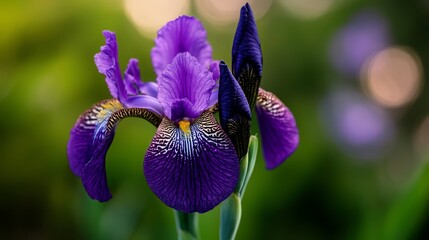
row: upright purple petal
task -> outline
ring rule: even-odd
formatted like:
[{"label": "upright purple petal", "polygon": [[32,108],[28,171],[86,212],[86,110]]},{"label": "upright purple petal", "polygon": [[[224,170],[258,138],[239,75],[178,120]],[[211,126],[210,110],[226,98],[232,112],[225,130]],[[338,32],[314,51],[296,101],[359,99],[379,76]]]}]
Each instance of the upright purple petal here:
[{"label": "upright purple petal", "polygon": [[294,117],[288,108],[273,94],[260,88],[256,106],[262,140],[263,151],[267,169],[272,169],[278,166],[292,154],[297,148],[299,141],[299,134]]},{"label": "upright purple petal", "polygon": [[246,5],[241,8],[240,18],[238,24],[235,35],[232,48],[232,73],[239,82],[248,101],[251,109],[254,107],[260,84],[262,73],[262,66],[263,62],[261,48],[259,38],[255,21],[252,10],[247,2]]},{"label": "upright purple petal", "polygon": [[219,116],[221,125],[235,146],[239,159],[241,159],[247,152],[250,134],[251,112],[246,98],[240,86],[224,62],[220,62],[220,72],[219,97]]},{"label": "upright purple petal", "polygon": [[136,59],[130,59],[126,70],[124,74],[125,86],[126,91],[128,95],[136,95],[141,94],[140,91],[141,86],[142,88],[143,83],[141,80],[139,67],[138,66],[138,60]]},{"label": "upright purple petal", "polygon": [[116,37],[115,33],[108,31],[102,31],[106,41],[106,44],[100,48],[100,52],[94,56],[94,60],[99,72],[106,76],[106,82],[112,96],[122,101],[126,99],[125,87],[122,79],[118,61],[118,49],[117,44]]},{"label": "upright purple petal", "polygon": [[89,196],[94,199],[101,201],[106,201],[110,199],[111,195],[107,183],[105,167],[105,156],[113,140],[116,126],[120,119],[131,116],[144,118],[156,126],[158,126],[161,120],[160,116],[145,109],[137,108],[125,108],[116,98],[99,102],[93,106],[79,117],[71,131],[67,149],[67,153],[71,170],[75,174],[81,177],[82,182]]},{"label": "upright purple petal", "polygon": [[152,62],[157,75],[160,75],[167,65],[171,63],[176,55],[184,52],[188,52],[197,59],[199,63],[208,66],[212,58],[212,49],[207,40],[207,34],[203,26],[199,20],[193,17],[187,16],[182,16],[172,21],[171,21],[158,31],[158,35],[155,41],[155,45],[151,53]]},{"label": "upright purple petal", "polygon": [[146,82],[146,83],[141,80],[139,67],[138,66],[138,60],[136,59],[130,59],[129,63],[126,70],[124,74],[125,86],[126,91],[128,95],[148,95],[153,97],[157,97],[158,90],[157,85],[156,83],[152,82]]},{"label": "upright purple petal", "polygon": [[144,173],[149,186],[154,193],[167,205],[177,210],[187,213],[198,212],[202,213],[211,210],[225,199],[233,192],[238,180],[239,172],[239,161],[232,143],[216,121],[212,113],[205,112],[197,120],[190,125],[188,132],[176,127],[176,123],[164,118],[146,154],[144,162]]},{"label": "upright purple petal", "polygon": [[174,121],[178,121],[185,118],[197,118],[205,110],[209,107],[209,102],[212,90],[216,84],[212,77],[212,73],[205,67],[198,62],[196,58],[186,52],[178,54],[173,61],[157,78],[158,86],[158,98],[164,110],[164,114],[170,119]]}]

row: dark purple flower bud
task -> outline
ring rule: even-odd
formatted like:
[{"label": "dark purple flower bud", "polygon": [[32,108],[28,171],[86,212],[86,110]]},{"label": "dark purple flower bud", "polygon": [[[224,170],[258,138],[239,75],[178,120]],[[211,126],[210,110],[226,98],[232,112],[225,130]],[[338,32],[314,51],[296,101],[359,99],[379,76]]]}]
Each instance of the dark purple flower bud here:
[{"label": "dark purple flower bud", "polygon": [[251,112],[245,96],[240,86],[237,81],[229,70],[226,64],[222,60],[219,65],[220,69],[219,96],[219,113],[221,125],[233,143],[238,155],[240,160],[247,152],[250,134]]},{"label": "dark purple flower bud", "polygon": [[259,89],[262,73],[263,58],[256,25],[252,10],[249,4],[247,2],[246,5],[241,8],[240,18],[238,24],[235,35],[232,48],[232,73],[238,81],[249,103],[250,108],[252,110],[255,105]]}]

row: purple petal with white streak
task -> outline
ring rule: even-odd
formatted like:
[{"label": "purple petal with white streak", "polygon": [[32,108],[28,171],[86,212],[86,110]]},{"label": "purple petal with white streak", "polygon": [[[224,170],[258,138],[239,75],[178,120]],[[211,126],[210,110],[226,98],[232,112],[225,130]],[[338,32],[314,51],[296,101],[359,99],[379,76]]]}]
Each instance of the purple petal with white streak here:
[{"label": "purple petal with white streak", "polygon": [[146,154],[144,162],[144,173],[149,186],[154,193],[167,205],[177,210],[187,213],[198,212],[202,213],[211,210],[225,199],[233,192],[239,178],[239,161],[232,143],[215,119],[213,114],[209,112],[204,112],[201,117],[191,124],[189,134],[178,128],[176,123],[164,118]]},{"label": "purple petal with white streak", "polygon": [[256,104],[257,114],[259,122],[260,132],[262,139],[262,146],[267,169],[272,169],[277,167],[289,157],[297,148],[299,141],[299,134],[295,119],[289,109],[273,94],[262,89],[260,89]]}]

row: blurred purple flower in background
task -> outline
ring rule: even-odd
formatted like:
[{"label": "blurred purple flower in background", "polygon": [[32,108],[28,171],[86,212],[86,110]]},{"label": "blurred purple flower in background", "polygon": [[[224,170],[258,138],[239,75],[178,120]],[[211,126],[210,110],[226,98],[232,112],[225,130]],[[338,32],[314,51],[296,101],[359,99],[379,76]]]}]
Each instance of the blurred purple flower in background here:
[{"label": "blurred purple flower in background", "polygon": [[330,48],[330,56],[332,65],[334,66],[336,70],[348,76],[355,77],[359,75],[362,66],[370,56],[387,47],[390,41],[389,26],[384,17],[377,12],[372,10],[366,10],[358,13],[335,34],[332,40]]},{"label": "blurred purple flower in background", "polygon": [[357,92],[349,89],[340,88],[332,91],[321,104],[321,116],[324,123],[325,127],[334,141],[342,149],[353,156],[360,159],[374,159],[384,153],[392,138],[395,131],[393,122],[386,111],[377,105],[373,103]]}]

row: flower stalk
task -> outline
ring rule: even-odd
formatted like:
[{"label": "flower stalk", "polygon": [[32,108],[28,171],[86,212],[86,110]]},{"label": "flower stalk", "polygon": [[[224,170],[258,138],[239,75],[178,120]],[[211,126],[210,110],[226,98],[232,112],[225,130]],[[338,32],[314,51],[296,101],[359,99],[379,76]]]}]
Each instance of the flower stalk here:
[{"label": "flower stalk", "polygon": [[178,235],[178,240],[195,240],[199,239],[199,224],[198,220],[199,216],[198,213],[192,213],[190,214],[184,213],[180,211],[174,210],[175,221],[176,223],[176,227]]},{"label": "flower stalk", "polygon": [[239,226],[241,218],[242,208],[242,204],[241,204],[243,197],[245,191],[252,174],[255,165],[258,147],[258,139],[255,135],[251,135],[249,142],[249,146],[247,154],[241,159],[240,178],[235,190],[228,199],[223,202],[221,206],[220,235],[220,240],[230,240],[235,239]]}]

